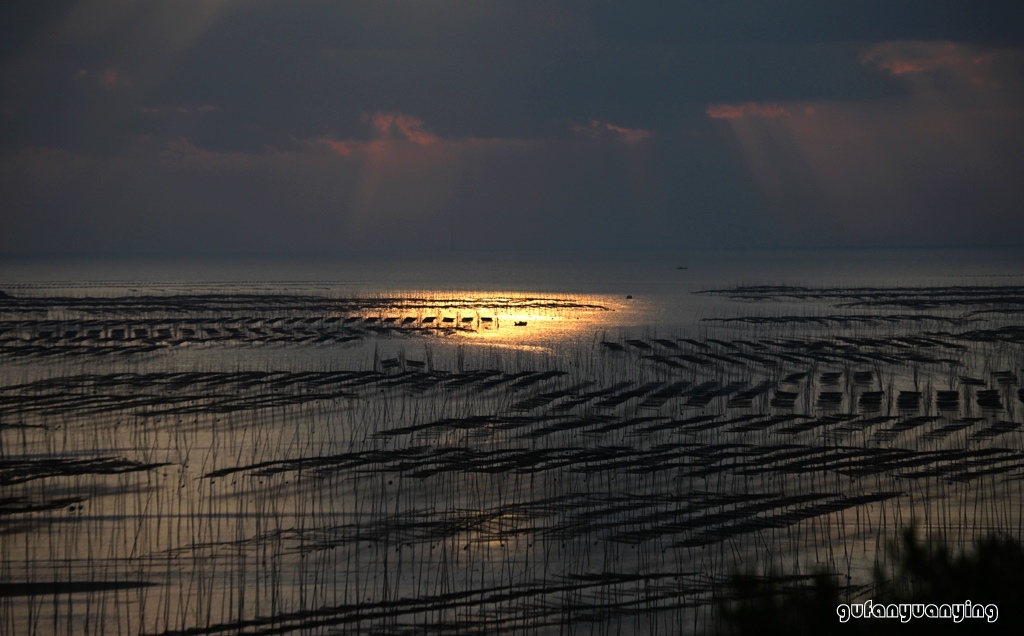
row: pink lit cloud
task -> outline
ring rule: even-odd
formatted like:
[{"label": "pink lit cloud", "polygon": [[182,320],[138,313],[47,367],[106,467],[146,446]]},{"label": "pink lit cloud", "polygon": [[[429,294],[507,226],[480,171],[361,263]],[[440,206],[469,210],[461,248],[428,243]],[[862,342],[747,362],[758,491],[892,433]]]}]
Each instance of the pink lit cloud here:
[{"label": "pink lit cloud", "polygon": [[1004,86],[1001,76],[1013,74],[1012,70],[1019,59],[1019,54],[1011,50],[980,51],[972,47],[951,42],[929,42],[908,41],[879,44],[862,53],[861,60],[863,64],[875,66],[895,77],[925,77],[939,73],[947,74],[959,82],[985,88],[1000,88]]},{"label": "pink lit cloud", "polygon": [[438,214],[452,205],[459,180],[473,162],[469,159],[493,144],[486,140],[464,139],[443,139],[433,133],[422,119],[405,113],[385,111],[365,112],[360,119],[373,135],[371,139],[339,139],[331,135],[323,135],[302,143],[310,153],[330,158],[339,172],[349,175],[350,185],[346,195],[344,228],[350,236],[367,237],[377,231],[381,225],[406,227],[429,222]]},{"label": "pink lit cloud", "polygon": [[[861,60],[898,79],[904,90],[901,96],[855,101],[824,101],[775,104],[764,112],[777,114],[773,117],[758,117],[759,105],[709,106],[707,115],[721,122],[717,130],[726,135],[780,224],[796,237],[879,244],[889,243],[989,241],[1024,231],[1024,219],[1019,212],[1019,201],[1024,200],[1024,183],[1015,172],[1024,159],[1024,83],[1017,69],[1024,63],[1024,51],[980,51],[970,46],[947,43],[891,42],[867,49]],[[806,116],[785,116],[781,113],[802,113]]]},{"label": "pink lit cloud", "polygon": [[731,120],[749,118],[771,119],[789,116],[790,114],[783,106],[777,103],[751,103],[738,104],[714,104],[707,107],[705,112],[710,118]]},{"label": "pink lit cloud", "polygon": [[633,143],[650,139],[654,136],[651,131],[644,129],[623,127],[607,121],[592,119],[588,124],[572,124],[571,129],[575,134],[586,137],[598,139],[605,139]]},{"label": "pink lit cloud", "polygon": [[315,140],[325,146],[332,152],[341,156],[351,156],[355,151],[355,149],[352,142],[335,140],[327,137],[320,137]]},{"label": "pink lit cloud", "polygon": [[94,82],[101,87],[109,89],[129,84],[129,82],[118,70],[111,68],[105,69],[101,71],[92,71],[84,68],[78,70],[76,75],[79,80],[85,80]]},{"label": "pink lit cloud", "polygon": [[368,121],[381,138],[390,139],[403,139],[419,145],[429,145],[437,142],[439,138],[427,130],[423,121],[419,118],[396,112],[379,112],[364,114],[364,119]]},{"label": "pink lit cloud", "polygon": [[875,66],[895,76],[907,75],[932,72],[941,69],[955,68],[972,56],[962,46],[947,42],[942,43],[922,42],[890,42],[875,46],[864,52],[861,57],[861,63]]}]

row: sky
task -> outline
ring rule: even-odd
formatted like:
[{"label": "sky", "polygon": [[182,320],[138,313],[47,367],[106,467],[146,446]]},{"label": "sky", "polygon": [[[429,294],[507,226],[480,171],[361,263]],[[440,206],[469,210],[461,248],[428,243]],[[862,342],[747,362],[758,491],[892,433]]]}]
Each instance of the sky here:
[{"label": "sky", "polygon": [[0,256],[161,255],[343,255],[351,253],[554,252],[727,248],[1000,245],[1024,243],[1024,2],[989,0],[677,0],[672,3],[560,0],[6,0],[0,4]]}]

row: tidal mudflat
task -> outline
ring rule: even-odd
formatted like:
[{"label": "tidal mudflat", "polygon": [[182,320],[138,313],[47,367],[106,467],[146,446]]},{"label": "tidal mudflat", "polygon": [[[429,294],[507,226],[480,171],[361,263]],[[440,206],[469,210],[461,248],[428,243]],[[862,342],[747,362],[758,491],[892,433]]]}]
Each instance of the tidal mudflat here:
[{"label": "tidal mudflat", "polygon": [[337,290],[256,286],[55,288],[37,284],[7,290],[0,303],[0,634],[665,634],[713,632],[726,578],[738,571],[799,577],[830,567],[851,600],[869,593],[872,568],[891,564],[890,544],[912,523],[923,537],[958,547],[993,531],[1024,537],[1024,388],[1024,286],[971,284],[946,286],[727,285],[700,289],[710,307],[699,320],[673,328],[626,326],[614,318],[630,311],[625,300],[594,295],[427,293],[354,297]]}]

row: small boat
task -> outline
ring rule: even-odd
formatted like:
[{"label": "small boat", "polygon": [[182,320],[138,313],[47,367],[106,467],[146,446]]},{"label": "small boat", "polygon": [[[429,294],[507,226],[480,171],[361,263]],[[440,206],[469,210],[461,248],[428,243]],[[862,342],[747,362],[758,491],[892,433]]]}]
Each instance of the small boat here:
[{"label": "small boat", "polygon": [[689,267],[683,266],[677,266],[676,270],[687,270],[688,268]]},{"label": "small boat", "polygon": [[515,321],[514,324],[516,326],[527,326],[527,322],[525,321]]}]

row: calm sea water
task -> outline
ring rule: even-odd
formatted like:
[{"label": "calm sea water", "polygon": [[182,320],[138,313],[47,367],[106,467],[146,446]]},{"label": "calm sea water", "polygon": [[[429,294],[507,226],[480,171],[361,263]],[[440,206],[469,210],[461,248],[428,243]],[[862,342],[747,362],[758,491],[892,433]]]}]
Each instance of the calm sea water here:
[{"label": "calm sea water", "polygon": [[[908,524],[958,547],[985,531],[1021,534],[1024,524],[1024,401],[1019,289],[973,297],[971,286],[1024,285],[1023,250],[851,250],[817,251],[634,253],[554,256],[455,255],[321,260],[9,260],[0,262],[0,290],[17,299],[0,307],[0,636],[34,633],[76,634],[385,633],[627,634],[716,633],[715,600],[735,570],[805,574],[827,566],[846,577],[853,594],[869,594],[872,568],[889,565],[887,546]],[[809,286],[808,293],[761,294],[757,300],[704,292],[739,285]],[[903,303],[861,306],[844,301],[884,295],[845,293],[856,286],[898,290]],[[914,304],[929,295],[911,287],[956,287],[949,302]]]},{"label": "calm sea water", "polygon": [[583,295],[595,297],[615,311],[605,316],[604,325],[616,327],[657,326],[685,327],[706,316],[729,310],[713,297],[694,295],[696,291],[739,285],[871,286],[883,287],[906,286],[1016,284],[1024,281],[1024,248],[901,249],[629,252],[557,255],[518,255],[485,253],[307,259],[285,258],[239,259],[10,259],[0,262],[0,289],[33,293],[82,295],[176,293],[184,291],[229,291],[243,285],[247,291],[283,291],[344,296],[362,296],[471,293],[481,296],[515,293],[531,295]]}]

